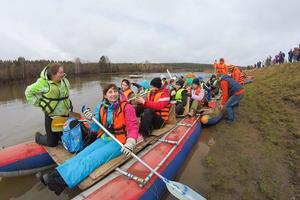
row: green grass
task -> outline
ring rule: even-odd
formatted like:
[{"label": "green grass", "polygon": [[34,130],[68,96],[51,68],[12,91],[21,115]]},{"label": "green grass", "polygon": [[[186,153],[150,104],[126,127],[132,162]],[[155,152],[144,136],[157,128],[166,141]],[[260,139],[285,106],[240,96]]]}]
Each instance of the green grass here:
[{"label": "green grass", "polygon": [[255,77],[253,83],[245,85],[246,93],[240,105],[236,110],[237,118],[237,122],[230,126],[222,122],[213,127],[209,128],[210,135],[216,139],[217,144],[212,147],[206,159],[208,169],[207,180],[210,186],[208,193],[211,200],[221,198],[230,199],[300,199],[300,77],[300,64],[286,64],[273,66],[248,72]]}]

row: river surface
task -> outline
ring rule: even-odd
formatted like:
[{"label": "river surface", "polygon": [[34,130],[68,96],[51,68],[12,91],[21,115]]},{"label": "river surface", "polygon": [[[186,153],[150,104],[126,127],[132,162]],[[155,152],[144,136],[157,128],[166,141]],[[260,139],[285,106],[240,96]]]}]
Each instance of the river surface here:
[{"label": "river surface", "polygon": [[[44,134],[44,116],[40,109],[28,104],[25,99],[24,92],[27,86],[35,81],[32,81],[4,84],[0,88],[0,138],[0,147],[6,147],[28,141],[34,139],[34,135],[37,130]],[[154,77],[159,77],[162,73],[146,73],[142,79],[129,79],[128,75],[124,74],[120,75],[109,75],[111,74],[93,76],[70,78],[71,88],[70,95],[75,111],[79,112],[82,105],[86,105],[93,109],[102,98],[102,87],[107,83],[114,83],[120,86],[121,79],[126,78],[132,81],[138,82],[145,79],[149,81]],[[80,192],[78,189],[68,190],[59,196],[57,196],[37,181],[34,175],[29,175],[15,178],[2,178],[0,181],[0,200],[11,199],[40,199],[47,200],[70,199]],[[211,139],[204,129],[199,140],[189,155],[183,167],[177,175],[176,180],[188,185],[200,193],[200,188],[206,188],[204,180],[205,168],[202,166],[204,157],[206,156],[209,150],[208,141]],[[175,199],[170,195],[166,195],[163,199]]]}]

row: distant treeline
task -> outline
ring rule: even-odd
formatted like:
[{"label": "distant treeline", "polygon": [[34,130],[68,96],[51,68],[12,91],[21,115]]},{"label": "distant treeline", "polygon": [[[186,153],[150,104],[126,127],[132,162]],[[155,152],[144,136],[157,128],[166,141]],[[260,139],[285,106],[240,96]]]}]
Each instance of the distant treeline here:
[{"label": "distant treeline", "polygon": [[208,72],[213,70],[212,65],[205,64],[187,63],[126,63],[111,63],[106,61],[105,59],[101,60],[97,63],[81,63],[79,59],[74,62],[68,61],[60,61],[40,60],[32,61],[26,60],[22,57],[20,57],[16,60],[10,61],[4,61],[0,60],[0,82],[7,82],[17,80],[22,80],[34,78],[38,77],[42,69],[48,64],[53,62],[57,62],[61,63],[64,67],[64,71],[70,76],[75,75],[92,74],[111,73],[128,73],[151,72],[166,72],[166,68],[173,71],[203,71]]}]

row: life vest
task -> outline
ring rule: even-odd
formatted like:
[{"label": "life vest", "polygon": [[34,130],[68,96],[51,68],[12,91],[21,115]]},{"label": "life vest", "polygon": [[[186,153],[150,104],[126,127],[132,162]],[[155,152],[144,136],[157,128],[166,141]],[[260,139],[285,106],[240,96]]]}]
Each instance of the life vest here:
[{"label": "life vest", "polygon": [[220,64],[222,63],[216,63],[215,65],[216,69],[216,73],[218,74],[222,74],[227,75],[228,73],[228,68],[225,63]]},{"label": "life vest", "polygon": [[[156,114],[161,117],[166,121],[168,121],[169,117],[169,112],[171,105],[172,104],[168,104],[168,105],[161,109],[162,110],[156,111],[155,112]],[[153,102],[159,102],[160,99],[162,94],[163,94],[163,91],[158,91],[155,95],[153,99],[153,100],[151,98],[151,93],[150,91],[147,95],[147,98],[145,99],[152,101],[150,100],[155,101]]]},{"label": "life vest", "polygon": [[[198,86],[195,92],[195,95],[199,95],[201,91],[202,87],[200,86],[202,85]],[[204,96],[203,99],[199,101],[198,102],[200,106],[203,106],[205,102],[204,98],[205,100]]]},{"label": "life vest", "polygon": [[236,81],[234,80],[229,76],[223,76],[221,79],[222,82],[223,80],[228,82],[228,91],[229,97],[230,97],[242,89],[243,89],[242,85]]},{"label": "life vest", "polygon": [[[67,84],[63,78],[60,83],[61,85],[58,84],[53,82],[48,82],[49,86],[49,89],[47,93],[42,94],[39,105],[43,110],[45,113],[49,115],[50,114],[54,111],[60,101],[64,101],[63,102],[67,110],[71,109],[72,105],[70,100],[69,97],[69,89]],[[63,94],[60,93],[60,87],[65,87],[65,93]]]},{"label": "life vest", "polygon": [[202,87],[200,86],[198,86],[195,92],[195,95],[199,95],[201,91]]},{"label": "life vest", "polygon": [[234,80],[238,82],[242,85],[244,85],[244,80],[243,75],[240,70],[239,70],[236,66],[233,70],[231,75]]},{"label": "life vest", "polygon": [[[102,124],[106,127],[106,129],[110,131],[120,142],[124,144],[126,143],[127,135],[125,121],[125,107],[127,103],[126,101],[121,102],[121,103],[116,111],[113,111],[113,124],[110,126],[107,125],[107,110],[103,104],[100,107],[99,115],[99,119],[100,119]],[[104,137],[104,131],[100,129],[98,133],[98,137]]]},{"label": "life vest", "polygon": [[126,100],[130,99],[129,98],[129,94],[130,96],[133,92],[134,93],[130,88],[128,89],[127,90],[123,92],[124,97],[125,95]]},{"label": "life vest", "polygon": [[217,85],[218,80],[216,78],[213,82],[211,79],[208,81],[208,84],[212,89],[216,87]]},{"label": "life vest", "polygon": [[187,90],[183,88],[181,88],[176,92],[175,96],[175,100],[179,102],[182,102],[183,97],[182,96],[182,92]]}]

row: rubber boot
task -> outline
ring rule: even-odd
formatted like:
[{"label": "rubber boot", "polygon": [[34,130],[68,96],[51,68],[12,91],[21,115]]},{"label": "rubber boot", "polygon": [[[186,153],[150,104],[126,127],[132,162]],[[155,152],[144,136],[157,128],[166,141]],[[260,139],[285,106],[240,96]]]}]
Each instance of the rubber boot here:
[{"label": "rubber boot", "polygon": [[41,182],[46,184],[48,186],[49,190],[54,191],[56,195],[60,195],[64,190],[67,186],[65,182],[56,169],[53,173],[49,174],[44,174],[42,177],[42,178]]}]

